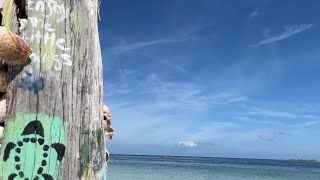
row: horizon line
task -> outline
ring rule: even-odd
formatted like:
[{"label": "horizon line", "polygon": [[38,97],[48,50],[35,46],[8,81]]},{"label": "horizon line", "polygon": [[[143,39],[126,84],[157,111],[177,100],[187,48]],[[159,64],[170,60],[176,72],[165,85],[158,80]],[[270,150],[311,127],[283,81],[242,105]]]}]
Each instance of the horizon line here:
[{"label": "horizon line", "polygon": [[257,158],[239,157],[223,157],[205,156],[190,156],[184,155],[180,156],[176,155],[151,155],[133,154],[117,154],[113,153],[113,154],[110,154],[110,158],[112,155],[116,155],[133,156],[153,156],[170,157],[184,157],[201,158],[211,158],[228,159],[243,159],[260,160],[269,160],[286,161],[311,161],[320,162],[320,158],[319,160],[315,159],[285,159],[263,158]]}]

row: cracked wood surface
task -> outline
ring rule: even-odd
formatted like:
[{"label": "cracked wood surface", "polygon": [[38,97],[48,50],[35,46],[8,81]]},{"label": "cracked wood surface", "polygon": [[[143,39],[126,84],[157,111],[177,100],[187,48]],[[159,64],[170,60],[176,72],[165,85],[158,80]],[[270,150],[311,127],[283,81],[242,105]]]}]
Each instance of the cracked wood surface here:
[{"label": "cracked wood surface", "polygon": [[[102,65],[97,23],[99,2],[95,0],[83,0],[79,1],[69,0],[52,0],[48,1],[40,0],[27,0],[28,24],[24,33],[18,32],[18,20],[15,13],[15,5],[12,0],[7,0],[4,9],[3,25],[15,32],[20,34],[32,48],[31,63],[23,67],[9,66],[8,81],[7,113],[6,126],[0,162],[0,179],[6,179],[11,175],[24,176],[32,179],[39,175],[42,179],[51,176],[55,179],[105,179],[105,156],[102,125],[101,126],[103,97]],[[18,171],[16,157],[18,152],[13,152],[13,145],[17,146],[20,139],[26,139],[30,137],[38,140],[43,139],[49,146],[49,156],[48,162],[39,174],[39,167],[44,157],[39,157],[39,152],[43,153],[40,144],[25,142],[20,150],[24,155],[19,156],[19,161],[28,164],[28,166],[21,166]],[[44,130],[43,137],[30,129],[29,123],[41,125]],[[34,163],[27,163],[31,156],[35,159]],[[21,134],[27,128],[32,133]],[[8,157],[5,162],[2,158],[7,152]],[[62,157],[62,147],[66,148]],[[41,123],[32,123],[36,120]]]}]

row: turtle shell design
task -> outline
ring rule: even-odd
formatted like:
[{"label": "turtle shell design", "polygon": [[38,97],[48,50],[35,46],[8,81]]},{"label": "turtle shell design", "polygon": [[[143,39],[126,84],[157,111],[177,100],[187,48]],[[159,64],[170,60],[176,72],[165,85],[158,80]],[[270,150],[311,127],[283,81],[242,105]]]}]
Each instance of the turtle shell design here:
[{"label": "turtle shell design", "polygon": [[[10,173],[7,179],[12,180],[16,178],[18,179],[31,180],[38,180],[42,179],[47,180],[53,180],[52,175],[46,173],[49,167],[49,156],[51,159],[54,154],[59,162],[63,159],[65,152],[65,146],[60,143],[50,143],[50,141],[44,137],[44,130],[42,125],[40,121],[36,120],[30,122],[24,129],[20,137],[17,138],[17,142],[9,142],[6,146],[4,152],[3,161],[9,161],[14,162],[15,167],[14,172],[10,172]],[[28,156],[29,153],[35,153],[35,156]],[[53,154],[51,151],[57,152]],[[33,167],[30,171],[29,167]],[[29,152],[33,150],[35,152]]]}]

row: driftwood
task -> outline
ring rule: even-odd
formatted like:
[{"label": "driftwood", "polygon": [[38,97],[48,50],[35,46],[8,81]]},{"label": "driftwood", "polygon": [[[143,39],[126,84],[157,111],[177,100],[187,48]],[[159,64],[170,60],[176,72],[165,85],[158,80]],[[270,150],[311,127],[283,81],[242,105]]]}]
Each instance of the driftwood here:
[{"label": "driftwood", "polygon": [[21,14],[28,18],[28,23],[25,31],[21,33],[19,18],[23,1],[16,2],[12,0],[6,0],[4,7],[2,24],[13,32],[21,35],[32,48],[31,63],[25,66],[9,66],[7,77],[8,86],[7,101],[7,112],[3,143],[0,154],[0,179],[28,178],[33,179],[64,179],[68,180],[79,179],[106,179],[105,147],[101,118],[103,120],[102,110],[103,94],[102,65],[97,23],[99,2],[95,0],[27,0],[26,9],[27,14]]}]

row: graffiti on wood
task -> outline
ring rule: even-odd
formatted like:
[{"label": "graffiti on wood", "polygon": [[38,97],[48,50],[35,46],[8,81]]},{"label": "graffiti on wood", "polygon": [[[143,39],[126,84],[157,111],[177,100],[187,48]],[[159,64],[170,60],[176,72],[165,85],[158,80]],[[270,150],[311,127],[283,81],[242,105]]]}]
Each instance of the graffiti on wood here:
[{"label": "graffiti on wood", "polygon": [[[48,180],[55,179],[56,174],[56,170],[59,164],[64,158],[66,149],[65,129],[60,128],[65,126],[60,123],[63,123],[60,118],[54,117],[56,118],[49,117],[45,115],[23,115],[19,114],[16,119],[9,122],[5,131],[9,133],[6,135],[4,145],[1,151],[2,166],[6,169],[0,177],[7,179],[21,178],[24,179],[43,179]],[[20,133],[11,134],[14,131],[8,131],[13,128],[17,130],[21,130]],[[22,119],[28,122],[28,123],[22,127],[23,123]],[[7,137],[12,136],[14,137]]]},{"label": "graffiti on wood", "polygon": [[[66,38],[66,32],[63,32],[66,25],[66,19],[69,15],[70,10],[65,8],[64,1],[60,0],[41,0],[37,1],[29,0],[28,3],[28,14],[33,14],[28,17],[29,22],[27,27],[29,31],[26,32],[25,38],[30,44],[33,49],[33,53],[30,57],[34,63],[32,64],[40,64],[40,60],[44,65],[45,70],[50,71],[50,70],[61,71],[63,66],[72,66],[73,64],[70,53],[71,49],[68,44]],[[38,51],[34,50],[37,49]],[[40,51],[45,50],[42,52]]]},{"label": "graffiti on wood", "polygon": [[[90,176],[94,176],[98,179],[106,179],[106,164],[103,157],[104,149],[103,134],[101,130],[93,130],[86,129],[83,133],[84,137],[84,141],[81,146],[80,151],[80,167],[78,173],[78,177]],[[89,138],[90,134],[96,136],[96,139],[91,139]]]},{"label": "graffiti on wood", "polygon": [[29,69],[26,68],[22,73],[20,78],[18,82],[18,87],[22,88],[23,90],[32,92],[36,94],[40,92],[40,91],[44,89],[47,82],[47,74],[39,73],[34,73],[32,66],[28,66]]}]

